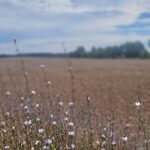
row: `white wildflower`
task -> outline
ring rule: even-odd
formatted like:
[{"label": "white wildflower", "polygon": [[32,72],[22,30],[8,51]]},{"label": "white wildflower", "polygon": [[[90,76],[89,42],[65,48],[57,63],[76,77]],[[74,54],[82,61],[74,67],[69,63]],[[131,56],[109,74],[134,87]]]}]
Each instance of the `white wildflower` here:
[{"label": "white wildflower", "polygon": [[66,111],[65,114],[66,115],[70,114]]},{"label": "white wildflower", "polygon": [[75,144],[71,144],[71,149],[75,149]]},{"label": "white wildflower", "polygon": [[45,141],[46,145],[50,145],[52,142],[52,140],[48,139]]},{"label": "white wildflower", "polygon": [[57,123],[58,122],[54,121],[53,120],[52,125],[56,125]]},{"label": "white wildflower", "polygon": [[24,110],[28,110],[28,106],[26,106],[28,105],[24,106]]},{"label": "white wildflower", "polygon": [[50,85],[51,85],[51,81],[48,81],[47,84]]},{"label": "white wildflower", "polygon": [[23,96],[19,99],[24,100],[24,97]]},{"label": "white wildflower", "polygon": [[5,146],[5,149],[10,149],[10,146],[6,145],[8,146]]},{"label": "white wildflower", "polygon": [[11,92],[10,91],[6,91],[5,94],[6,96],[10,96],[11,94]]},{"label": "white wildflower", "polygon": [[26,143],[26,141],[24,141],[23,140],[22,145],[25,145]]},{"label": "white wildflower", "polygon": [[36,93],[33,89],[31,92],[32,95],[35,95]]},{"label": "white wildflower", "polygon": [[32,124],[32,120],[28,120],[24,122],[24,125],[27,126],[31,126]]},{"label": "white wildflower", "polygon": [[36,108],[39,108],[40,105],[38,104],[36,104]]},{"label": "white wildflower", "polygon": [[70,126],[74,126],[74,123],[73,122],[69,122],[68,125]]},{"label": "white wildflower", "polygon": [[128,137],[124,136],[122,137],[122,141],[127,142],[128,141]]},{"label": "white wildflower", "polygon": [[4,129],[1,130],[5,133],[8,132]]},{"label": "white wildflower", "polygon": [[51,116],[49,117],[54,118],[54,115],[52,114],[49,115]]},{"label": "white wildflower", "polygon": [[37,145],[41,142],[38,140],[37,140],[35,141],[35,145]]},{"label": "white wildflower", "polygon": [[75,132],[73,131],[71,131],[67,133],[69,134],[67,135],[71,136],[75,136]]},{"label": "white wildflower", "polygon": [[13,125],[12,130],[15,130],[15,127]]},{"label": "white wildflower", "polygon": [[98,145],[100,145],[100,141],[98,140],[97,140],[94,142]]},{"label": "white wildflower", "polygon": [[67,105],[72,106],[75,104],[73,102],[68,102],[70,103]]},{"label": "white wildflower", "polygon": [[36,120],[38,123],[40,120],[40,118],[37,117]]},{"label": "white wildflower", "polygon": [[111,141],[113,142],[110,144],[115,145],[118,143],[116,141]]},{"label": "white wildflower", "polygon": [[45,68],[45,65],[40,65],[41,68]]},{"label": "white wildflower", "polygon": [[63,102],[62,101],[58,103],[60,104],[58,105],[63,106]]},{"label": "white wildflower", "polygon": [[65,117],[64,120],[67,121],[70,119],[67,117]]},{"label": "white wildflower", "polygon": [[34,150],[34,147],[31,147],[31,150]]},{"label": "white wildflower", "polygon": [[142,102],[138,101],[136,103],[135,101],[135,106],[138,108],[142,106]]},{"label": "white wildflower", "polygon": [[8,113],[7,111],[5,114],[6,117],[9,117],[10,115],[9,111]]},{"label": "white wildflower", "polygon": [[44,133],[44,129],[42,128],[41,127],[38,131],[39,135],[40,134]]},{"label": "white wildflower", "polygon": [[50,147],[45,145],[44,147],[43,145],[43,149],[45,150],[49,150]]}]

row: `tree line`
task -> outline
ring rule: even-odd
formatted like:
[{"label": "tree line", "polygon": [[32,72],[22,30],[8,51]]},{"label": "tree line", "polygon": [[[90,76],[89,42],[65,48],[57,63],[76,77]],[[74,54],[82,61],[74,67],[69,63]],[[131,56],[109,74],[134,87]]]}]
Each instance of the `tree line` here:
[{"label": "tree line", "polygon": [[82,46],[78,46],[74,51],[69,53],[70,58],[71,57],[80,58],[150,58],[150,54],[143,44],[142,42],[138,41],[134,42],[127,42],[123,44],[119,45],[104,47],[94,47],[94,46],[88,51]]},{"label": "tree line", "polygon": [[[83,46],[78,46],[74,51],[65,53],[52,53],[46,52],[48,53],[43,52],[33,53],[29,53],[11,54],[0,54],[0,58],[11,57],[69,57],[67,56],[74,58],[150,58],[150,53],[145,47],[142,42],[138,41],[134,42],[127,42],[123,44],[119,45],[110,46],[104,47],[97,47],[93,46],[90,50],[88,50]],[[150,47],[150,39],[148,42],[148,46]]]}]

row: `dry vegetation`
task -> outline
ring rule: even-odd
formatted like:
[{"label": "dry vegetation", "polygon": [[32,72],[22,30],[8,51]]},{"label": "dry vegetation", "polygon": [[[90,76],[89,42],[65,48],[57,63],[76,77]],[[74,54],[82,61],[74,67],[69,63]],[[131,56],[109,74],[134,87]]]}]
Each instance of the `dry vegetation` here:
[{"label": "dry vegetation", "polygon": [[20,58],[11,58],[7,59],[0,59],[0,149],[21,150],[40,150],[44,149],[49,150],[66,150],[68,149],[87,150],[150,150],[150,64],[149,60],[86,60],[75,59],[73,60],[57,59],[24,58],[20,60]]}]

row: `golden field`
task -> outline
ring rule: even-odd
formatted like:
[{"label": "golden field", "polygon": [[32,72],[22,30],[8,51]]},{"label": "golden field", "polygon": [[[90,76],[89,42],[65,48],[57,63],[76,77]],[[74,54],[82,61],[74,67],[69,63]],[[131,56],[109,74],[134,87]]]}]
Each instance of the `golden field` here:
[{"label": "golden field", "polygon": [[4,58],[0,60],[0,124],[0,149],[27,150],[33,149],[38,150],[44,149],[61,150],[73,149],[92,150],[150,150],[150,61],[137,59],[133,60],[119,59],[114,60],[108,59],[87,59],[43,58]]}]

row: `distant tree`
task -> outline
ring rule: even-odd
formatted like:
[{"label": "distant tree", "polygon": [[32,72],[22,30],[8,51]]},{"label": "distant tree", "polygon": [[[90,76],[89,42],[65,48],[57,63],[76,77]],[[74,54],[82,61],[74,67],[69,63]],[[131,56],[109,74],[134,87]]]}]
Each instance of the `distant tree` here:
[{"label": "distant tree", "polygon": [[150,38],[148,41],[148,45],[150,48]]},{"label": "distant tree", "polygon": [[141,42],[137,41],[138,42],[128,42],[122,45],[121,47],[124,51],[125,55],[125,57],[130,58],[136,58],[140,57],[138,58],[142,57],[147,54],[147,51],[144,46]]},{"label": "distant tree", "polygon": [[[126,42],[126,43],[119,46],[110,46],[105,48],[99,47],[97,48],[93,46],[89,52],[87,52],[83,46],[78,46],[77,49],[69,54],[72,57],[84,57],[101,58],[147,58],[149,57],[149,53],[146,49],[144,45],[139,41],[135,42]],[[150,41],[149,44],[150,46]]]},{"label": "distant tree", "polygon": [[85,48],[82,46],[78,46],[76,50],[70,53],[70,56],[73,57],[80,57],[78,58],[82,57],[86,57],[87,55]]}]

